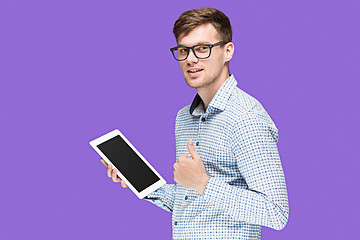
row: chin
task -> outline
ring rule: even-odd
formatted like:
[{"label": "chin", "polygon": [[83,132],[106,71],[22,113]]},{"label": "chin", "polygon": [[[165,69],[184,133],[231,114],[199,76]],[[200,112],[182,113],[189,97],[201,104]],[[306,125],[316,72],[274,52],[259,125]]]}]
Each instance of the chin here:
[{"label": "chin", "polygon": [[202,85],[199,83],[202,81],[200,79],[200,82],[198,81],[199,79],[193,79],[185,78],[185,80],[188,86],[193,88],[197,88]]}]

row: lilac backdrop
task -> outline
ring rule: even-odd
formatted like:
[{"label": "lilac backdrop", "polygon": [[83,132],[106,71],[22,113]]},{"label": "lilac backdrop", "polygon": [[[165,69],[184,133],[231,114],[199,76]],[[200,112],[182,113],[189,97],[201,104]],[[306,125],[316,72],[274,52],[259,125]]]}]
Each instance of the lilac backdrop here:
[{"label": "lilac backdrop", "polygon": [[174,21],[186,9],[201,7],[215,7],[226,13],[231,21],[234,33],[235,55],[230,64],[231,71],[239,82],[238,86],[258,99],[268,111],[279,129],[280,139],[278,145],[287,183],[290,208],[290,217],[286,228],[280,232],[263,227],[263,239],[360,239],[359,204],[360,200],[359,173],[359,134],[360,26],[360,1],[150,1],[90,0],[34,1],[2,0],[0,4],[0,52],[1,108],[0,141],[1,155],[0,180],[0,239],[171,239],[171,214],[143,200],[139,200],[129,189],[123,189],[108,178],[96,152],[88,145],[89,141],[116,128],[120,129],[169,183],[174,183],[172,166],[175,160],[174,122],[177,111],[191,102],[196,92],[186,85],[177,62],[173,60],[169,48],[175,45],[172,29]]}]

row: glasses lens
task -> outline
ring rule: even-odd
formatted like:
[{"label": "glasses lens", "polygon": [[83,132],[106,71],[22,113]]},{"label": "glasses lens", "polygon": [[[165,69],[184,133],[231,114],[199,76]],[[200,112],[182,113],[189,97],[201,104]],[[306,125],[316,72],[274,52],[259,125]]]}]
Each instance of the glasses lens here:
[{"label": "glasses lens", "polygon": [[197,57],[200,58],[208,58],[210,54],[210,47],[206,45],[200,45],[194,48],[194,49]]},{"label": "glasses lens", "polygon": [[188,49],[183,47],[178,47],[178,48],[173,50],[174,57],[178,60],[180,61],[185,59],[187,57],[188,53]]}]

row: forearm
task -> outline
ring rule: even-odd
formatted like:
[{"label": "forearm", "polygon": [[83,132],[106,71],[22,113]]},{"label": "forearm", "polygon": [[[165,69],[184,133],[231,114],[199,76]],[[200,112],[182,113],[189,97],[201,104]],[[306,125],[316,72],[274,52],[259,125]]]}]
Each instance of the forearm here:
[{"label": "forearm", "polygon": [[165,184],[160,188],[146,196],[144,199],[167,211],[172,212],[173,210],[175,195],[175,188],[176,188],[175,184]]},{"label": "forearm", "polygon": [[254,190],[240,188],[236,186],[232,186],[225,182],[213,177],[210,177],[205,190],[204,195],[206,201],[217,206],[235,219],[240,221],[244,221],[248,223],[269,227],[280,231],[286,225],[289,213],[286,186],[284,185],[277,188],[276,193],[272,193],[268,195]]}]

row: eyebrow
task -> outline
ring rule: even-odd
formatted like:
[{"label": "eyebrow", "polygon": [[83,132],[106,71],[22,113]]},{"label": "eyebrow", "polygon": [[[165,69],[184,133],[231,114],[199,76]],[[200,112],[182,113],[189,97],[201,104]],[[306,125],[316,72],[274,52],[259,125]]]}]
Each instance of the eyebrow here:
[{"label": "eyebrow", "polygon": [[[201,44],[212,44],[208,41],[202,41],[198,42],[195,44],[191,46],[193,46]],[[176,46],[180,47],[178,46],[185,46],[185,47],[187,46],[183,44],[179,44]]]}]

